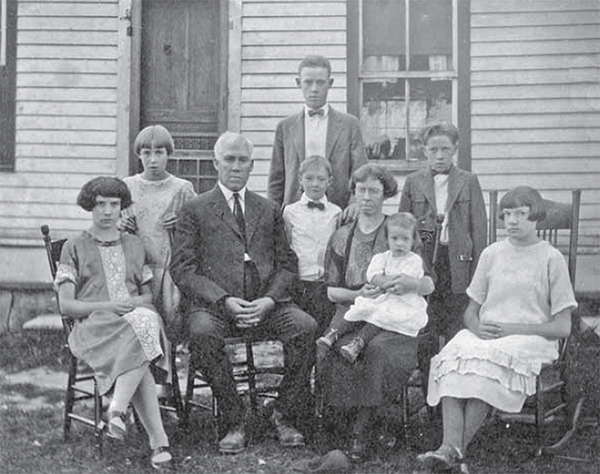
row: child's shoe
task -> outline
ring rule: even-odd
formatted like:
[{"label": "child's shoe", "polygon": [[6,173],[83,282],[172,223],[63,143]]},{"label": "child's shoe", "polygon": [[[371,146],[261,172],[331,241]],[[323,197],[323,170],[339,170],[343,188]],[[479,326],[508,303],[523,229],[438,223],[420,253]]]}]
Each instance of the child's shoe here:
[{"label": "child's shoe", "polygon": [[317,367],[319,367],[324,359],[328,351],[339,338],[339,332],[335,329],[329,329],[325,335],[317,339],[316,344],[316,359]]},{"label": "child's shoe", "polygon": [[346,344],[340,348],[340,353],[347,361],[351,363],[355,363],[358,357],[365,345],[364,340],[360,337],[355,337],[350,343]]}]

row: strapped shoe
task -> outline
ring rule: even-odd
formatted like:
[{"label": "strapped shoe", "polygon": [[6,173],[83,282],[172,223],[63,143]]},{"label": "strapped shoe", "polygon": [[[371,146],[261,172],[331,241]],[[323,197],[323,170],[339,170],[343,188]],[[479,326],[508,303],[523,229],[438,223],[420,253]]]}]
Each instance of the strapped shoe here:
[{"label": "strapped shoe", "polygon": [[271,420],[274,426],[278,438],[281,445],[285,447],[292,447],[305,446],[304,437],[300,432],[284,419],[284,415],[274,409],[271,416]]},{"label": "strapped shoe", "polygon": [[151,464],[153,468],[159,470],[170,467],[172,463],[172,456],[167,447],[163,446],[152,450],[151,459]]},{"label": "strapped shoe", "polygon": [[125,413],[121,412],[113,411],[109,411],[107,414],[108,423],[107,436],[111,438],[120,441],[125,441],[126,427],[127,417]]},{"label": "strapped shoe", "polygon": [[468,469],[461,453],[459,449],[451,446],[442,445],[435,451],[430,451],[417,456],[417,460],[426,468],[434,472],[447,471],[460,468],[462,474],[462,465],[464,464],[466,470],[465,474],[468,474]]},{"label": "strapped shoe", "polygon": [[245,450],[245,432],[243,426],[239,426],[235,428],[230,430],[226,435],[219,443],[219,450],[221,454],[238,454]]},{"label": "strapped shoe", "polygon": [[351,342],[342,346],[339,350],[344,359],[351,363],[355,363],[358,357],[365,345],[364,340],[360,337],[355,337]]}]

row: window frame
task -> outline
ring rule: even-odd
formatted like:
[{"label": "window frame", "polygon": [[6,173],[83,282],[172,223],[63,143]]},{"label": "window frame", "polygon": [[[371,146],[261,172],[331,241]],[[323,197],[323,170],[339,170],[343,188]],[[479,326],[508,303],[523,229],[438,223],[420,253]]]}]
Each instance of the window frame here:
[{"label": "window frame", "polygon": [[15,170],[15,163],[16,85],[16,50],[17,28],[17,12],[18,2],[11,0],[0,0],[0,117],[0,172],[11,172]]},{"label": "window frame", "polygon": [[[453,13],[452,26],[453,45],[452,52],[453,71],[413,71],[407,70],[370,72],[366,73],[361,70],[363,57],[362,7],[365,0],[347,0],[347,48],[348,52],[347,77],[348,112],[360,118],[363,83],[388,78],[410,79],[419,78],[440,78],[452,80],[453,105],[452,110],[452,119],[459,131],[460,136],[458,156],[458,166],[462,169],[471,170],[470,131],[470,59],[469,55],[470,39],[470,2],[451,0]],[[426,163],[403,160],[388,160],[373,160],[399,173],[408,173],[423,168]],[[410,49],[410,31],[406,31],[406,51]],[[407,5],[406,18],[409,18]]]}]

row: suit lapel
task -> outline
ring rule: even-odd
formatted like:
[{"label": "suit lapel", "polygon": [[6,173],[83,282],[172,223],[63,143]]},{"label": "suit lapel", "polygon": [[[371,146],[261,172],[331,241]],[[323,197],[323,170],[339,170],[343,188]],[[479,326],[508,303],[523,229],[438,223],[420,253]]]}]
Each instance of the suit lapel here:
[{"label": "suit lapel", "polygon": [[296,119],[293,123],[291,127],[291,135],[293,138],[293,144],[299,159],[300,164],[305,158],[305,141],[304,118],[304,109],[301,113],[296,116]]},{"label": "suit lapel", "polygon": [[331,161],[331,156],[333,152],[334,146],[343,128],[343,125],[341,120],[332,107],[330,105],[329,110],[329,116],[327,132],[326,139],[326,159]]},{"label": "suit lapel", "polygon": [[218,185],[217,185],[212,189],[211,203],[211,207],[213,214],[225,223],[241,238],[243,238],[230,208],[225,199],[225,198]]},{"label": "suit lapel", "polygon": [[429,168],[421,173],[419,177],[420,185],[419,187],[422,189],[425,197],[429,202],[432,207],[437,211],[435,195],[434,187],[434,183],[433,176]]},{"label": "suit lapel", "polygon": [[250,243],[253,235],[256,229],[262,214],[262,210],[256,197],[253,193],[247,190],[245,200],[245,211],[246,231],[246,235],[247,243]]},{"label": "suit lapel", "polygon": [[454,165],[451,170],[449,175],[448,186],[448,194],[447,209],[451,209],[455,202],[461,190],[465,183],[465,179]]}]

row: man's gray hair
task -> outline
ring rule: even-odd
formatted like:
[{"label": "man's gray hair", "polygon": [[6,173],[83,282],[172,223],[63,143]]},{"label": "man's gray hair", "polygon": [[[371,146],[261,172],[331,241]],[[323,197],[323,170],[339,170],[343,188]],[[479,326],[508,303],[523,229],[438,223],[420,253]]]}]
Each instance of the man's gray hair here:
[{"label": "man's gray hair", "polygon": [[248,139],[241,134],[229,131],[225,131],[224,133],[220,135],[214,146],[214,152],[216,158],[221,158],[227,145],[241,141],[243,141],[248,151],[250,157],[252,156],[253,148],[253,143]]}]

